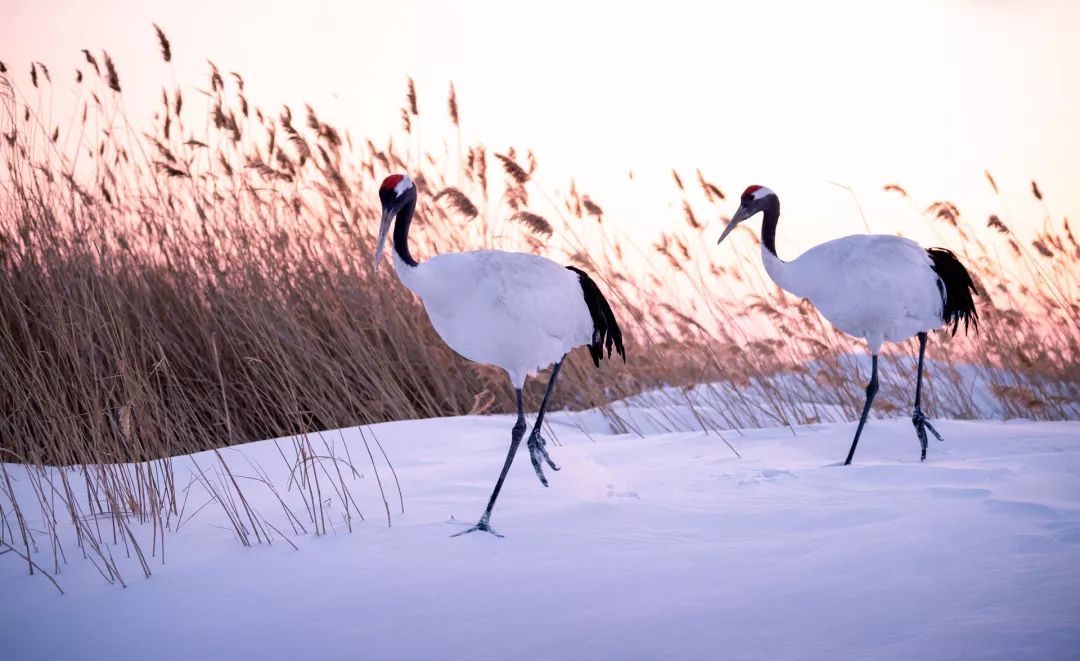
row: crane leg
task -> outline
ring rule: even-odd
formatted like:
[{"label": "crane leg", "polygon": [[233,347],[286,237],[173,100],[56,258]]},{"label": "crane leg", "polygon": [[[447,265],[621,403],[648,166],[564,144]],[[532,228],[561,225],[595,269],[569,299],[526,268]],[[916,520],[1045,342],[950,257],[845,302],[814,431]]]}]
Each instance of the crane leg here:
[{"label": "crane leg", "polygon": [[859,423],[850,449],[846,459],[843,465],[850,465],[855,452],[856,447],[863,429],[874,398],[878,390],[878,357],[876,354],[872,356],[872,372],[871,379],[866,388],[866,398]]},{"label": "crane leg", "polygon": [[509,450],[501,472],[482,517],[476,525],[468,529],[452,535],[454,537],[477,531],[484,531],[499,537],[503,537],[490,527],[490,518],[495,504],[522,438],[527,428],[523,408],[522,393],[520,389],[515,389],[518,413],[518,418],[512,430],[512,438]]},{"label": "crane leg", "polygon": [[920,346],[919,353],[915,399],[912,421],[921,445],[921,460],[925,462],[928,442],[927,429],[940,441],[944,441],[942,437],[933,426],[921,410],[921,386],[923,371],[924,357],[927,341],[927,332],[920,332],[918,336]]},{"label": "crane leg", "polygon": [[546,449],[546,441],[541,435],[543,419],[558,374],[565,356],[554,365],[546,390],[545,395],[539,410],[535,424],[527,442],[533,467],[541,483],[546,487],[548,482],[544,474],[541,461],[545,463],[554,471],[560,470],[551,458]]}]

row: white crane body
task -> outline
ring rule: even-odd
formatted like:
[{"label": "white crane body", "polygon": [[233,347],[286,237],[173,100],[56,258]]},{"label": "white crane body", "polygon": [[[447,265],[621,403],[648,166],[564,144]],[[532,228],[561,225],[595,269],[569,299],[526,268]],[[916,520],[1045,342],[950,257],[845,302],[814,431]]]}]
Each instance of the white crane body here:
[{"label": "white crane body", "polygon": [[940,278],[933,269],[933,262],[926,250],[911,240],[891,235],[852,235],[828,241],[811,248],[794,260],[784,262],[762,245],[762,258],[766,271],[778,285],[796,296],[808,299],[831,324],[847,334],[866,339],[872,354],[877,354],[883,342],[901,342],[913,336],[942,326],[945,288]]},{"label": "white crane body", "polygon": [[591,343],[594,327],[593,319],[584,298],[581,282],[577,274],[549,259],[526,253],[481,250],[461,253],[446,253],[431,258],[414,267],[408,266],[395,252],[394,267],[402,283],[421,299],[434,329],[450,348],[471,361],[495,365],[505,370],[515,388],[522,388],[526,378],[560,360],[574,348]]}]

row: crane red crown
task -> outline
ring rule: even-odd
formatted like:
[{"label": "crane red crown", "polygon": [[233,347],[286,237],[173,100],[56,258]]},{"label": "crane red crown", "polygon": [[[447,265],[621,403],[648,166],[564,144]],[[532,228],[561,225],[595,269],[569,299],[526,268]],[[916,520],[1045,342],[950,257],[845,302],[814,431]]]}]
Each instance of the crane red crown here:
[{"label": "crane red crown", "polygon": [[404,176],[400,174],[395,174],[387,177],[383,182],[380,188],[380,191],[392,190],[403,180]]},{"label": "crane red crown", "polygon": [[763,187],[759,185],[752,185],[747,187],[742,195],[742,197],[750,196],[758,190]]}]

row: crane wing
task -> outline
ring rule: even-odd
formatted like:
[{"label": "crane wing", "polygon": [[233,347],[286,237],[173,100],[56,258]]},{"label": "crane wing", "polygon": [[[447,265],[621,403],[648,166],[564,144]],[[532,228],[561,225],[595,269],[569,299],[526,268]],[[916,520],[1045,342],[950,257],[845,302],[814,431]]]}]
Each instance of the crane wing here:
[{"label": "crane wing", "polygon": [[447,253],[430,259],[421,266],[427,285],[421,295],[428,307],[452,307],[471,310],[476,316],[472,323],[488,323],[495,320],[508,326],[508,333],[516,326],[519,332],[539,332],[566,345],[566,350],[588,342],[592,332],[592,322],[577,275],[551,260],[533,254],[498,251],[474,251],[463,253]]}]

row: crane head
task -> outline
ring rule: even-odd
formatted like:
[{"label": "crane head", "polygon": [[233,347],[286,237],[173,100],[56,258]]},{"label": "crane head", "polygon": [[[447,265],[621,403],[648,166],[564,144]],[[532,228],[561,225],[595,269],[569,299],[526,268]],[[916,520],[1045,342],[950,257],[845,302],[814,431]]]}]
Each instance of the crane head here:
[{"label": "crane head", "polygon": [[415,204],[416,190],[413,181],[405,174],[392,174],[385,179],[379,189],[379,194],[382,205],[382,213],[376,251],[373,263],[373,270],[377,269],[383,250],[386,238],[391,224],[400,211],[411,201]]},{"label": "crane head", "polygon": [[717,243],[721,243],[737,225],[764,210],[768,198],[775,197],[775,193],[767,187],[756,185],[751,185],[745,189],[740,199],[740,206],[721,235]]}]

